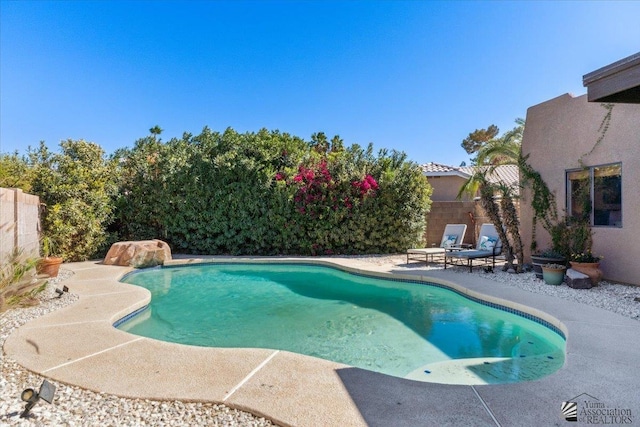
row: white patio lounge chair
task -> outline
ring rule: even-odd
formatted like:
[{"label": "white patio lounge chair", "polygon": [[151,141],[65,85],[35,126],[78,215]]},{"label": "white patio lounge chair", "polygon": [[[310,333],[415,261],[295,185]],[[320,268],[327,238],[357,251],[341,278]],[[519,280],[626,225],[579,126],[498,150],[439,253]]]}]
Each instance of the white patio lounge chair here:
[{"label": "white patio lounge chair", "polygon": [[447,265],[468,266],[471,273],[474,260],[482,260],[483,264],[476,264],[476,266],[481,265],[487,265],[491,264],[492,268],[495,268],[495,260],[496,256],[500,255],[502,251],[502,243],[494,225],[490,223],[486,223],[481,225],[478,241],[475,249],[470,250],[446,251],[444,268],[446,269]]},{"label": "white patio lounge chair", "polygon": [[416,248],[407,250],[407,265],[410,259],[428,262],[434,262],[434,255],[439,257],[445,255],[445,248],[456,247],[462,244],[467,226],[466,224],[447,224],[443,233],[440,246],[439,247],[425,248]]}]

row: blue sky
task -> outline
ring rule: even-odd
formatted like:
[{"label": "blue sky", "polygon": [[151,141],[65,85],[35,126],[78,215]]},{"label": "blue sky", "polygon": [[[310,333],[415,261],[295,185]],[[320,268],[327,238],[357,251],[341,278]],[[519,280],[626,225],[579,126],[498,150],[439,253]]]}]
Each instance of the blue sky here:
[{"label": "blue sky", "polygon": [[205,125],[221,132],[229,126],[240,132],[275,129],[309,139],[312,133],[322,130],[330,137],[338,133],[346,142],[405,151],[411,160],[421,163],[431,161],[455,165],[469,158],[459,144],[472,131],[495,123],[503,132],[514,126],[514,118],[526,116],[526,108],[565,93],[583,94],[582,75],[640,51],[640,2],[571,2],[291,1],[184,1],[180,2],[14,1],[0,0],[0,152],[25,151],[43,139],[52,148],[65,138],[84,139],[98,143],[109,153],[132,144],[156,124],[163,128],[164,141],[187,132],[198,134]]}]

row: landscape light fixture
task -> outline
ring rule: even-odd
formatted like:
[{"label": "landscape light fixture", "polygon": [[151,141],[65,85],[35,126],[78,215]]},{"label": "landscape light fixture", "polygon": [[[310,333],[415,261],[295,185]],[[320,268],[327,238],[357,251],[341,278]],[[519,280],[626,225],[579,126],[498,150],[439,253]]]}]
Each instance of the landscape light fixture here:
[{"label": "landscape light fixture", "polygon": [[68,292],[69,290],[69,288],[65,285],[61,291],[59,288],[54,289],[56,290],[54,291],[58,294],[58,298],[60,298],[63,294],[64,292]]},{"label": "landscape light fixture", "polygon": [[30,388],[25,389],[21,394],[21,399],[26,402],[25,409],[20,416],[20,418],[27,418],[30,411],[40,399],[44,400],[50,404],[53,402],[56,387],[45,379],[41,385],[38,393],[34,389]]}]

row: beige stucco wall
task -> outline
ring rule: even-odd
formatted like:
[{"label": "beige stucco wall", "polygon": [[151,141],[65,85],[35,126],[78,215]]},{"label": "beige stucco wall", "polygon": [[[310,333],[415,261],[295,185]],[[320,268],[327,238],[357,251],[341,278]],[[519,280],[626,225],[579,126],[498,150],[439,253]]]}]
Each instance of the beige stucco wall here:
[{"label": "beige stucco wall", "polygon": [[[465,178],[458,176],[439,176],[435,177],[426,177],[433,190],[431,197],[431,201],[453,201],[457,200],[457,195],[462,185],[466,182]],[[473,199],[466,195],[465,194],[462,200],[467,201]]]},{"label": "beige stucco wall", "polygon": [[[584,166],[591,166],[618,162],[622,162],[622,228],[608,227],[593,227],[593,254],[605,256],[600,265],[606,279],[640,285],[640,263],[637,256],[640,252],[640,133],[640,105],[630,104],[615,104],[609,128],[600,144],[589,154],[601,134],[598,130],[607,111],[600,103],[588,103],[586,95],[576,97],[566,94],[531,107],[527,110],[526,123],[522,145],[523,154],[530,154],[529,164],[539,172],[549,187],[555,193],[559,211],[564,214],[566,203],[565,170],[580,168],[579,160],[582,155]],[[529,257],[528,249],[530,245],[532,212],[529,191],[525,189],[521,206],[522,237]],[[537,235],[538,248],[549,247],[550,237],[539,225]]]}]

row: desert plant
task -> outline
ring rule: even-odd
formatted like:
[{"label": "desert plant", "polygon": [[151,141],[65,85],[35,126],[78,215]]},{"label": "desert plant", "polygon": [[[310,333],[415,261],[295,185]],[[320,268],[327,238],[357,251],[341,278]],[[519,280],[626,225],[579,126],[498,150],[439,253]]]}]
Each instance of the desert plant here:
[{"label": "desert plant", "polygon": [[48,236],[43,236],[40,240],[40,244],[42,251],[42,255],[44,258],[48,258],[52,256],[56,256],[58,251],[57,246],[53,239]]},{"label": "desert plant", "polygon": [[538,256],[544,258],[554,258],[556,259],[563,258],[563,254],[557,251],[552,248],[545,248],[544,250],[540,250],[536,251],[533,255]]},{"label": "desert plant", "polygon": [[16,249],[4,259],[0,268],[0,312],[5,311],[8,307],[18,305],[24,302],[30,301],[33,296],[42,289],[36,290],[38,287],[33,279],[37,259],[23,256],[22,251]]},{"label": "desert plant", "polygon": [[596,263],[601,261],[602,257],[593,255],[591,251],[586,251],[584,252],[576,253],[572,253],[570,259],[570,261],[581,263]]},{"label": "desert plant", "polygon": [[545,268],[559,270],[561,270],[566,269],[566,265],[553,263],[548,263],[542,266]]}]

